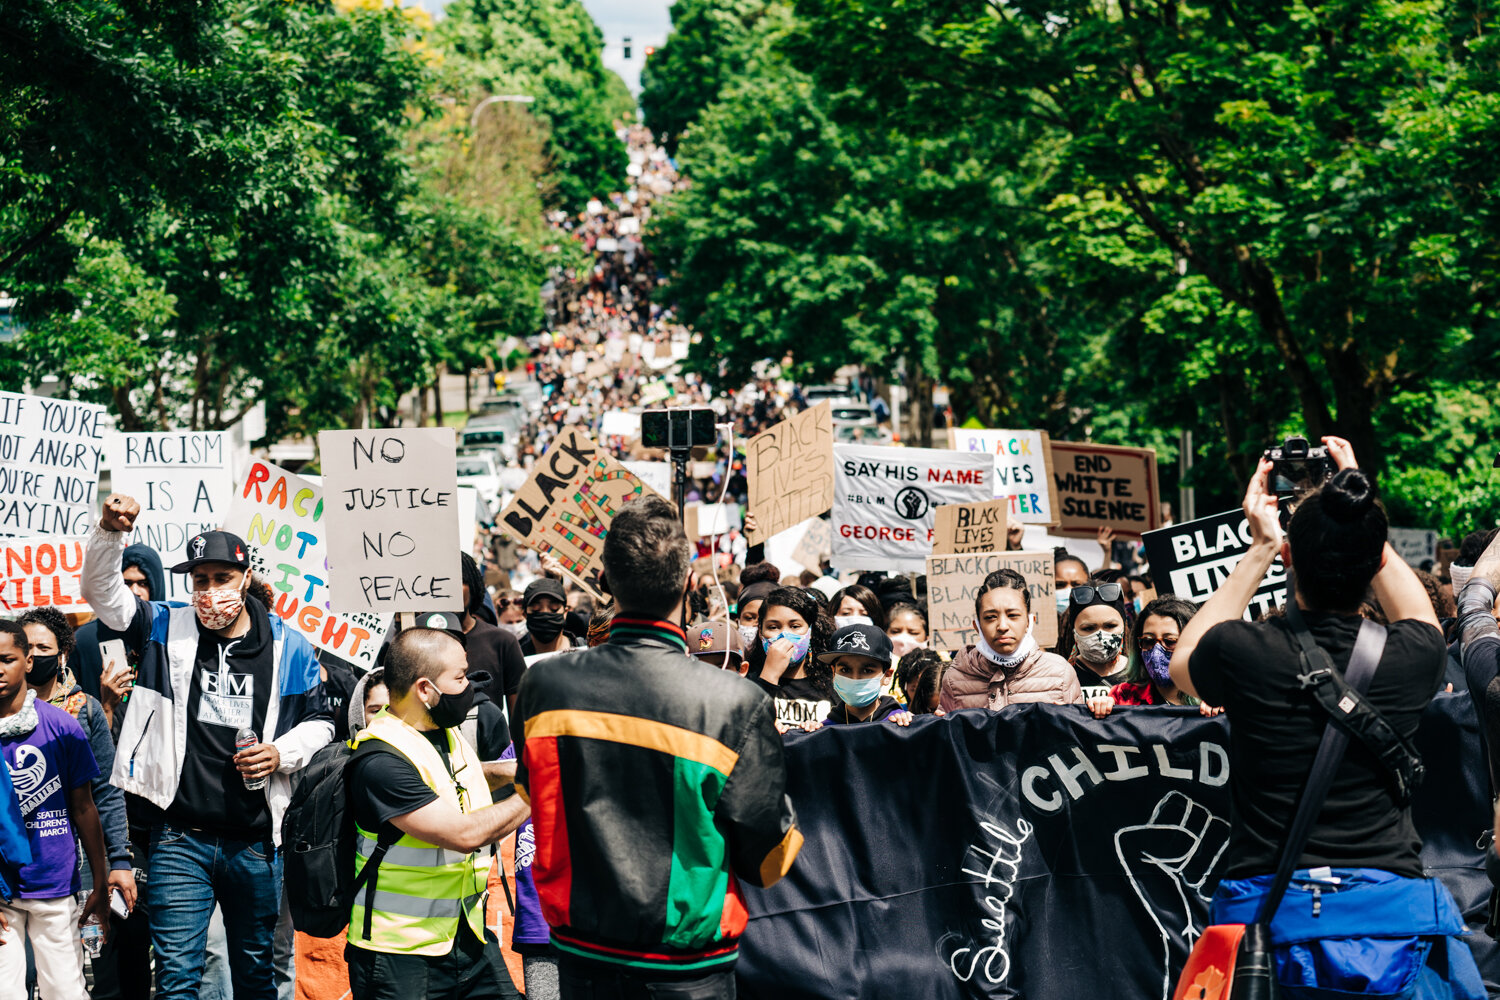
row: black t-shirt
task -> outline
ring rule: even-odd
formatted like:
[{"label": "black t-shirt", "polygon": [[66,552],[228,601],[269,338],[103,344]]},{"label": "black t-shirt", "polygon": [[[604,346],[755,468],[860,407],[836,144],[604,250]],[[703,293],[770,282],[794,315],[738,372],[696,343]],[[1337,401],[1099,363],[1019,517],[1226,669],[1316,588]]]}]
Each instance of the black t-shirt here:
[{"label": "black t-shirt", "polygon": [[486,671],[491,679],[484,692],[496,705],[505,705],[505,696],[517,694],[526,665],[519,641],[508,631],[478,619],[465,637],[470,676]]},{"label": "black t-shirt", "polygon": [[1107,695],[1114,686],[1128,680],[1129,668],[1122,668],[1110,674],[1101,676],[1083,664],[1074,662],[1072,665],[1085,698]]},{"label": "black t-shirt", "polygon": [[777,721],[784,726],[797,727],[807,722],[821,723],[829,717],[836,700],[807,678],[787,678],[783,676],[779,685],[773,685],[757,677],[753,679],[772,696],[775,705]]},{"label": "black t-shirt", "polygon": [[325,651],[318,654],[324,676],[323,681],[324,692],[332,715],[335,732],[334,739],[337,743],[349,740],[348,723],[348,704],[358,682],[354,672],[340,659]]},{"label": "black t-shirt", "polygon": [[271,821],[265,789],[249,790],[233,762],[236,731],[242,726],[249,726],[266,743],[272,735],[263,732],[274,670],[274,650],[267,610],[256,600],[247,601],[251,628],[243,637],[226,641],[198,625],[199,639],[188,692],[185,754],[177,795],[165,814],[170,821],[226,836],[249,840],[271,834]]},{"label": "black t-shirt", "polygon": [[[1280,847],[1322,735],[1326,715],[1298,682],[1300,648],[1285,618],[1260,623],[1228,622],[1210,628],[1191,656],[1190,673],[1199,695],[1209,704],[1224,707],[1230,722],[1230,754],[1233,815],[1226,877],[1243,878],[1275,872]],[[1299,867],[1372,867],[1408,877],[1421,877],[1420,840],[1409,809],[1397,807],[1387,771],[1362,744],[1351,742],[1303,853]],[[1385,648],[1367,695],[1372,705],[1405,737],[1411,738],[1445,668],[1446,651],[1442,634],[1430,625],[1406,619],[1390,624]],[[1346,669],[1361,619],[1351,616],[1304,612],[1309,630],[1339,670]]]}]

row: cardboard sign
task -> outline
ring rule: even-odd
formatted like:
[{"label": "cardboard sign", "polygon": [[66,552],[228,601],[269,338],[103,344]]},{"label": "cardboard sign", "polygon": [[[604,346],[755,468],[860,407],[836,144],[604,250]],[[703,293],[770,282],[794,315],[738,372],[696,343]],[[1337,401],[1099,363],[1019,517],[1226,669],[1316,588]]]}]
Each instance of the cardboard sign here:
[{"label": "cardboard sign", "polygon": [[748,510],[755,515],[758,530],[746,538],[752,546],[809,518],[818,516],[830,509],[834,501],[832,408],[825,402],[786,419],[750,439],[745,448],[745,466],[748,489]]},{"label": "cardboard sign", "polygon": [[604,413],[601,420],[600,433],[602,437],[617,436],[632,439],[639,437],[641,433],[641,414],[617,410]]},{"label": "cardboard sign", "polygon": [[1435,560],[1438,538],[1438,533],[1431,530],[1390,527],[1388,531],[1388,540],[1397,553],[1411,566],[1417,568],[1424,560]]},{"label": "cardboard sign", "polygon": [[1119,536],[1138,537],[1161,526],[1155,450],[1085,443],[1051,442],[1052,474],[1055,485],[1059,525],[1054,533],[1066,537],[1094,537],[1100,527],[1109,526]]},{"label": "cardboard sign", "polygon": [[81,595],[80,581],[87,538],[55,536],[3,540],[0,544],[0,605],[7,613],[18,614],[35,607],[54,606],[66,613],[85,612],[91,610]]},{"label": "cardboard sign", "polygon": [[[1145,534],[1144,542],[1152,576],[1159,595],[1171,595],[1200,604],[1214,594],[1250,547],[1251,537],[1249,525],[1242,511],[1234,510],[1183,524],[1176,524]],[[1283,604],[1286,598],[1286,572],[1278,555],[1249,604],[1245,617],[1251,621],[1271,607]]]},{"label": "cardboard sign", "polygon": [[1001,498],[980,503],[943,505],[936,509],[932,551],[933,555],[980,552],[1004,551],[1007,544],[1008,519],[1012,516],[1012,498]]},{"label": "cardboard sign", "polygon": [[[252,462],[231,502],[224,528],[243,537],[250,546],[251,569],[274,589],[276,613],[317,648],[324,649],[366,670],[372,668],[391,620],[389,615],[372,613],[343,614],[332,611],[327,533],[328,515],[321,486],[265,461]],[[444,539],[451,544],[451,533]]]},{"label": "cardboard sign", "polygon": [[501,514],[505,526],[517,540],[538,551],[555,555],[568,575],[598,600],[605,599],[599,583],[603,571],[602,550],[611,520],[625,504],[650,492],[644,483],[577,427],[567,427],[557,436],[545,454],[536,462],[531,476]]},{"label": "cardboard sign", "polygon": [[0,535],[22,537],[41,535],[82,536],[90,530],[98,494],[98,479],[104,455],[104,406],[10,392],[0,392]]},{"label": "cardboard sign", "polygon": [[832,516],[833,540],[832,563],[841,569],[873,569],[902,572],[922,572],[932,544],[936,508],[944,504],[983,502],[992,498],[993,459],[988,455],[945,450],[872,446],[838,445],[834,447],[835,471],[835,499]]},{"label": "cardboard sign", "polygon": [[644,482],[646,486],[659,495],[668,498],[672,498],[672,467],[669,462],[659,461],[624,461],[620,463]]},{"label": "cardboard sign", "polygon": [[332,515],[326,528],[329,547],[331,608],[341,613],[463,611],[460,554],[452,541],[457,516],[455,431],[451,428],[401,428],[389,429],[321,431],[318,435],[325,489]]},{"label": "cardboard sign", "polygon": [[[234,491],[231,445],[227,431],[181,431],[177,432],[113,433],[106,436],[105,447],[114,492],[134,497],[141,506],[130,540],[150,547],[159,553],[167,568],[184,560],[187,540],[200,533],[220,528]],[[167,600],[187,600],[191,585],[187,575],[167,573]]]},{"label": "cardboard sign", "polygon": [[932,555],[926,562],[931,649],[958,651],[976,642],[975,599],[984,580],[991,572],[1008,568],[1019,572],[1028,584],[1031,612],[1035,616],[1034,637],[1042,648],[1051,648],[1057,644],[1058,620],[1054,600],[1054,558],[1051,552],[1002,552]]},{"label": "cardboard sign", "polygon": [[995,498],[1010,498],[1008,513],[1021,522],[1054,525],[1058,523],[1049,435],[1046,431],[949,428],[950,446],[959,451],[992,453],[995,463]]},{"label": "cardboard sign", "polygon": [[816,570],[820,569],[823,561],[831,556],[832,546],[832,533],[830,521],[818,518],[808,522],[807,529],[792,551],[792,558],[805,567]]}]

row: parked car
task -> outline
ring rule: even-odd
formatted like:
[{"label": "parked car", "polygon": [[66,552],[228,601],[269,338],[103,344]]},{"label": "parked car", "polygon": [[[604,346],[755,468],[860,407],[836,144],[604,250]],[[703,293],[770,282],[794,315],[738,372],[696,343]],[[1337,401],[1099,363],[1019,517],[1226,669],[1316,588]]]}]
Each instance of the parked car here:
[{"label": "parked car", "polygon": [[837,401],[832,404],[832,420],[834,427],[848,426],[866,428],[875,428],[879,422],[870,406],[861,403],[842,401]]},{"label": "parked car", "polygon": [[803,391],[803,396],[809,406],[813,406],[826,400],[831,402],[846,401],[853,401],[857,399],[857,395],[851,387],[837,384],[807,386]]},{"label": "parked car", "polygon": [[493,454],[467,452],[458,456],[456,460],[458,485],[471,487],[476,489],[482,501],[493,510],[499,499],[500,489],[500,479],[499,470]]}]

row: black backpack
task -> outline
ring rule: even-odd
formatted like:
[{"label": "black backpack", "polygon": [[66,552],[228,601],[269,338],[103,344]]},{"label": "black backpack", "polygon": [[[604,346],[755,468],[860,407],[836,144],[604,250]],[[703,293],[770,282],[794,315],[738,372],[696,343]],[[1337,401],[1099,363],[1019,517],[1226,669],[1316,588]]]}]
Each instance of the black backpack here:
[{"label": "black backpack", "polygon": [[321,748],[300,773],[283,819],[283,878],[294,928],[315,938],[335,938],[348,924],[354,898],[375,872],[391,843],[381,840],[359,876],[355,877],[356,833],[346,788],[347,772],[353,753],[347,743],[338,740]]}]

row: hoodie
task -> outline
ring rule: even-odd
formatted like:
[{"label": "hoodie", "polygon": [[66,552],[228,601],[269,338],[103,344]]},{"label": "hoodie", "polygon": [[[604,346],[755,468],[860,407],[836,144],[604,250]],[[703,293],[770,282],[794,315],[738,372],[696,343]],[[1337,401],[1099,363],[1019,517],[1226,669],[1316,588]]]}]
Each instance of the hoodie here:
[{"label": "hoodie", "polygon": [[[70,661],[77,684],[95,699],[101,699],[102,657],[99,642],[111,639],[124,639],[124,634],[107,628],[96,619],[79,628],[75,634],[75,651]],[[165,576],[161,558],[155,550],[144,544],[132,544],[126,548],[122,557],[121,572],[130,567],[140,568],[151,590],[150,601],[165,601],[167,594]]]}]

